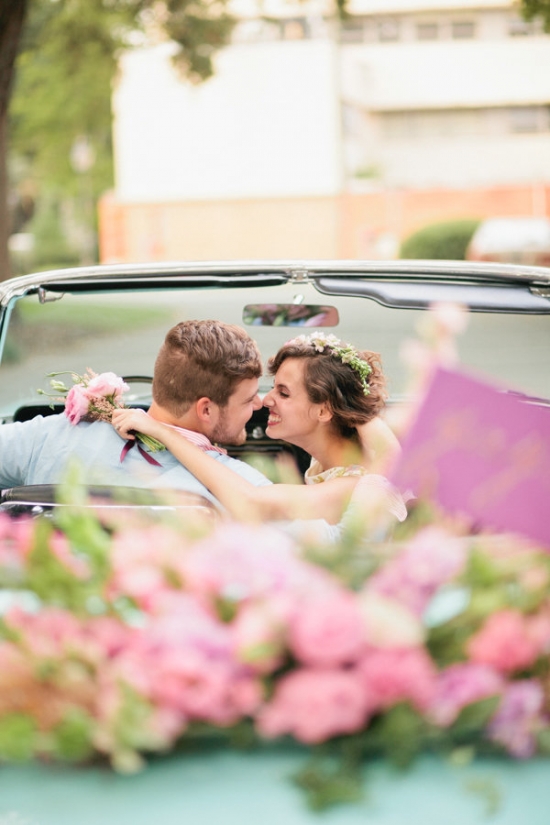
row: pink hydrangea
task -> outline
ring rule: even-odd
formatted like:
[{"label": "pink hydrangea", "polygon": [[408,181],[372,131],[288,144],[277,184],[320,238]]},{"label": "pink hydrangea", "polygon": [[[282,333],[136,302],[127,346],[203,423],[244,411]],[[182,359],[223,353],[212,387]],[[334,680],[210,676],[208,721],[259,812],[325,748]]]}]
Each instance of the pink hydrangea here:
[{"label": "pink hydrangea", "polygon": [[369,708],[363,684],[355,670],[330,670],[318,668],[296,670],[281,678],[277,684],[273,699],[260,712],[257,723],[259,732],[268,739],[291,733],[299,741],[310,744],[318,743],[339,735],[353,733],[362,729],[368,720]]},{"label": "pink hydrangea", "polygon": [[451,725],[456,719],[463,708],[468,705],[488,697],[500,694],[503,688],[504,682],[501,676],[493,669],[485,665],[466,662],[462,662],[451,665],[443,670],[437,677],[435,693],[429,711],[430,718],[438,725],[444,727]]},{"label": "pink hydrangea", "polygon": [[206,612],[191,596],[186,596],[178,606],[173,604],[174,612],[151,618],[134,645],[121,656],[117,666],[120,677],[149,698],[156,705],[179,713],[182,719],[195,719],[221,725],[232,724],[244,715],[252,713],[262,699],[261,685],[253,672],[236,661],[232,649],[230,628]]},{"label": "pink hydrangea", "polygon": [[467,540],[449,534],[444,528],[433,526],[423,529],[407,543],[399,554],[388,562],[370,578],[365,589],[368,592],[376,592],[394,599],[418,616],[422,615],[431,599],[441,586],[455,578],[465,567],[468,549]]},{"label": "pink hydrangea", "polygon": [[373,711],[383,710],[401,702],[408,702],[422,713],[432,705],[436,687],[436,669],[430,657],[423,648],[390,649],[373,649],[360,661],[358,668],[369,704]]},{"label": "pink hydrangea", "polygon": [[358,659],[365,646],[365,629],[357,598],[355,594],[335,586],[296,603],[289,630],[289,646],[296,659],[304,664],[331,667],[352,662]]},{"label": "pink hydrangea", "polygon": [[492,614],[478,632],[469,639],[467,646],[467,652],[472,661],[491,666],[501,673],[508,674],[528,667],[534,664],[540,653],[540,645],[536,635],[530,632],[530,625],[529,618],[517,611],[510,609],[506,609]]},{"label": "pink hydrangea", "polygon": [[299,559],[296,544],[289,536],[272,527],[227,523],[202,540],[197,541],[182,561],[183,571],[187,585],[193,592],[208,601],[224,599],[237,603],[250,599],[285,593],[310,590],[328,578],[324,571],[307,564]]}]

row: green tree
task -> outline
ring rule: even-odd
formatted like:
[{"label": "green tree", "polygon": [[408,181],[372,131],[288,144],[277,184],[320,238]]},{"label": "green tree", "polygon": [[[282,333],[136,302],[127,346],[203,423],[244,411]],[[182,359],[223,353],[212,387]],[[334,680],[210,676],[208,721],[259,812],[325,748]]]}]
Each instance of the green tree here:
[{"label": "green tree", "polygon": [[550,32],[550,0],[521,0],[521,7],[523,15],[527,20],[532,20],[540,17],[543,22],[544,29],[546,32]]},{"label": "green tree", "polygon": [[0,0],[0,280],[10,276],[8,241],[10,231],[7,206],[8,184],[7,175],[8,119],[9,108],[10,144],[17,145],[19,168],[31,166],[50,197],[57,189],[69,193],[79,185],[71,163],[71,149],[79,137],[85,136],[92,145],[96,159],[93,169],[92,194],[100,192],[111,180],[110,128],[111,116],[110,107],[111,89],[120,52],[135,42],[136,33],[154,28],[180,45],[174,61],[184,76],[194,82],[201,82],[213,74],[213,54],[226,44],[234,24],[226,9],[227,0]]}]

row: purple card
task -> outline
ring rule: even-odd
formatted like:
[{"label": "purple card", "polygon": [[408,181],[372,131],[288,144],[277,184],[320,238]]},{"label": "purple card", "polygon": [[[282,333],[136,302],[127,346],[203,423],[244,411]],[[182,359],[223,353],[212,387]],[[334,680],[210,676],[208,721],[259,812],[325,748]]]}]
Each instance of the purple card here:
[{"label": "purple card", "polygon": [[392,475],[392,481],[402,489],[409,488],[419,497],[429,497],[448,512],[467,516],[474,524],[487,528],[523,534],[550,548],[550,407],[527,402],[514,394],[463,373],[439,369],[436,373],[410,430],[403,440],[403,451]]}]

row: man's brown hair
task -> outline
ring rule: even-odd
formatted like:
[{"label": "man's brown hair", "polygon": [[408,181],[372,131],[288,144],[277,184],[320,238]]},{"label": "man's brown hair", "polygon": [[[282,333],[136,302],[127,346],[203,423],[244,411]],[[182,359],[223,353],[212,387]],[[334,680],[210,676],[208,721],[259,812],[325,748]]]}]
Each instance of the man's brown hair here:
[{"label": "man's brown hair", "polygon": [[241,327],[214,320],[192,320],[182,322],[170,329],[156,359],[152,391],[154,401],[177,416],[184,414],[197,399],[207,397],[221,407],[226,406],[237,385],[244,379],[259,378],[262,373],[261,355],[255,341]]}]

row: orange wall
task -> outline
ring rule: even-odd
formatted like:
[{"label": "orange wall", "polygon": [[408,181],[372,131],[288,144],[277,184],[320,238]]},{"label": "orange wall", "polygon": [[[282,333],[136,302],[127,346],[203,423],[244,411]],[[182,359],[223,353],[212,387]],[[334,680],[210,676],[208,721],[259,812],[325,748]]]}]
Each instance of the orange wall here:
[{"label": "orange wall", "polygon": [[383,190],[323,197],[150,203],[120,203],[109,193],[99,205],[100,257],[101,262],[134,262],[160,260],[174,260],[312,258],[324,259],[389,257],[387,239],[395,240],[394,247],[412,232],[433,222],[457,219],[508,216],[550,216],[550,185],[496,187],[480,189]]}]

